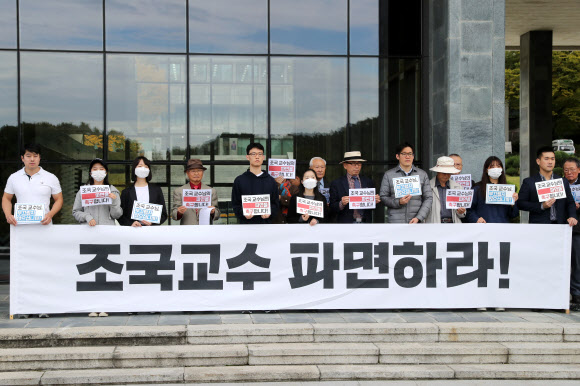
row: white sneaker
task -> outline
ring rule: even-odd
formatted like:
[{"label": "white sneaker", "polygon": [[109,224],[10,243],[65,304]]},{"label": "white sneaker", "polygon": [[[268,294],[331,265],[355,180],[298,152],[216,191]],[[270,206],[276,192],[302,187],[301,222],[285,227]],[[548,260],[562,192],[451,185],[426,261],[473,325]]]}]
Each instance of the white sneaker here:
[{"label": "white sneaker", "polygon": [[100,317],[107,317],[109,316],[108,313],[104,312],[101,312],[97,315]]},{"label": "white sneaker", "polygon": [[497,307],[496,309],[495,307],[495,311],[505,311],[505,308],[501,307]]},{"label": "white sneaker", "polygon": [[49,315],[45,313],[41,313],[43,314],[39,314],[38,317],[41,318],[49,318]]},{"label": "white sneaker", "polygon": [[478,311],[484,311],[488,310],[484,307],[480,307],[482,308],[477,308]]},{"label": "white sneaker", "polygon": [[29,314],[19,314],[18,317],[18,319],[27,319],[29,318]]},{"label": "white sneaker", "polygon": [[97,317],[99,316],[96,312],[92,312],[87,316],[92,317]]}]

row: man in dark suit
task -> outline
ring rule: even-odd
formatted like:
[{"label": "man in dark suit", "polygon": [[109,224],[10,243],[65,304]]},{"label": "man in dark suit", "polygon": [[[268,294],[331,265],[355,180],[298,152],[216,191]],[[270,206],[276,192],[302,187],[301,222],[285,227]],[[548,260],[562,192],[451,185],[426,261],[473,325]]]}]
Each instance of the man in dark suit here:
[{"label": "man in dark suit", "polygon": [[[341,163],[346,171],[346,175],[335,180],[331,183],[330,190],[330,205],[332,212],[337,214],[336,223],[370,223],[372,218],[372,210],[366,209],[349,209],[349,189],[374,188],[374,184],[372,180],[359,174],[362,168],[362,163],[367,161],[362,158],[360,151],[352,151],[344,153],[344,159]],[[380,196],[376,193],[375,198],[376,203],[380,203]]]},{"label": "man in dark suit", "polygon": [[518,207],[522,210],[529,212],[529,223],[546,224],[567,224],[573,226],[578,223],[577,219],[575,203],[571,193],[570,186],[567,180],[563,178],[563,184],[565,189],[566,197],[557,200],[553,199],[540,203],[535,184],[536,182],[545,181],[562,178],[552,172],[555,166],[555,153],[551,147],[547,146],[540,148],[537,152],[537,157],[536,161],[539,166],[540,170],[539,174],[528,177],[523,182],[520,190],[518,202]]},{"label": "man in dark suit", "polygon": [[[580,304],[580,225],[573,226],[572,237],[571,273],[570,286],[570,292],[572,296],[572,303]],[[580,161],[576,158],[569,158],[564,162],[563,167],[564,175],[567,181],[572,185],[580,185],[580,180],[579,176],[580,168]],[[575,203],[576,210],[576,214],[580,216],[580,203]]]}]

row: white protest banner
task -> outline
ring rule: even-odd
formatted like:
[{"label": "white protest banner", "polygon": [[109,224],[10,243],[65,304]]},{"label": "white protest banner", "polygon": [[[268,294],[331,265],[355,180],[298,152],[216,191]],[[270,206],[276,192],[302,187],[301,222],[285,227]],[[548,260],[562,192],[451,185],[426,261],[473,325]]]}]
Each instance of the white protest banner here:
[{"label": "white protest banner", "polygon": [[110,185],[86,185],[80,187],[82,207],[86,207],[98,205],[111,205],[113,200],[109,197],[110,191]]},{"label": "white protest banner", "polygon": [[45,211],[44,204],[36,204],[16,203],[14,207],[14,216],[16,220],[18,225],[25,224],[40,224],[44,217]]},{"label": "white protest banner", "polygon": [[183,205],[189,208],[197,209],[200,208],[205,208],[211,206],[212,190],[210,189],[183,189],[182,200]]},{"label": "white protest banner", "polygon": [[472,179],[471,174],[458,174],[454,175],[451,175],[450,178],[451,180],[456,182],[464,188],[462,189],[472,189]]},{"label": "white protest banner", "polygon": [[422,194],[421,187],[420,179],[418,175],[413,176],[409,176],[403,177],[393,178],[393,184],[395,192],[395,198],[399,198],[403,197],[407,195],[415,196],[419,196]]},{"label": "white protest banner", "polygon": [[281,176],[287,179],[294,179],[296,170],[296,159],[268,159],[268,172],[272,177],[276,178]]},{"label": "white protest banner", "polygon": [[242,201],[243,215],[267,215],[271,214],[270,197],[267,193],[263,195],[242,195]]},{"label": "white protest banner", "polygon": [[86,313],[96,310],[119,312],[336,309],[437,309],[490,307],[568,309],[572,228],[565,224],[491,224],[422,224],[420,232],[410,232],[407,224],[320,224],[312,228],[302,224],[136,227],[99,226],[97,239],[94,228],[76,225],[58,225],[38,227],[11,226],[10,314],[31,314]]},{"label": "white protest banner", "polygon": [[562,178],[537,182],[535,183],[538,196],[539,202],[543,202],[547,201],[551,199],[558,199],[566,197],[566,193],[564,188],[564,184]]},{"label": "white protest banner", "polygon": [[580,185],[570,185],[571,192],[576,203],[580,203]]},{"label": "white protest banner", "polygon": [[446,192],[446,209],[471,208],[473,198],[474,190],[469,189],[469,190],[463,189],[465,190],[456,190],[448,189]]},{"label": "white protest banner", "polygon": [[323,218],[324,208],[324,203],[320,201],[307,199],[299,197],[297,197],[297,213],[301,214],[305,214],[316,217]]},{"label": "white protest banner", "polygon": [[132,210],[131,219],[138,221],[146,221],[159,224],[161,219],[162,211],[162,205],[153,204],[149,203],[145,203],[134,201],[133,209]]},{"label": "white protest banner", "polygon": [[486,204],[514,205],[513,195],[515,192],[515,185],[507,184],[494,184],[488,183],[486,190]]},{"label": "white protest banner", "polygon": [[375,198],[376,194],[374,188],[361,188],[359,189],[349,189],[349,209],[374,209],[376,206],[376,200]]}]

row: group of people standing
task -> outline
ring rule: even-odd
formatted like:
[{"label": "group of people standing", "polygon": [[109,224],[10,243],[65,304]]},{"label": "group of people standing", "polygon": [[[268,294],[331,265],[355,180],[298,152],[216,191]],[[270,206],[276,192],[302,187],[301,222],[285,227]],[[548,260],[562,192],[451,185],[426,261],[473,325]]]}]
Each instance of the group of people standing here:
[{"label": "group of people standing", "polygon": [[[580,303],[580,230],[577,224],[579,204],[575,204],[570,188],[570,184],[579,184],[580,161],[572,157],[564,163],[566,198],[540,202],[535,187],[535,182],[561,178],[554,174],[555,154],[551,146],[538,149],[536,161],[541,172],[524,180],[519,193],[513,193],[513,205],[497,205],[486,203],[485,197],[488,184],[507,184],[502,160],[492,155],[484,163],[480,181],[475,185],[471,208],[446,209],[447,190],[463,188],[449,177],[461,173],[463,166],[461,157],[456,154],[440,157],[431,169],[436,175],[430,179],[425,171],[414,165],[415,150],[410,143],[402,143],[396,149],[397,166],[385,172],[378,193],[374,196],[375,204],[382,202],[387,208],[388,222],[404,224],[429,223],[506,223],[519,215],[519,210],[528,211],[530,223],[574,225],[571,288],[572,301]],[[281,177],[275,179],[261,168],[265,158],[264,146],[259,143],[252,143],[246,147],[246,158],[249,163],[249,169],[234,180],[231,197],[233,211],[240,224],[303,223],[313,226],[322,222],[347,223],[355,224],[372,222],[372,209],[349,209],[349,189],[366,189],[375,187],[373,180],[361,175],[364,159],[359,151],[346,152],[341,163],[346,173],[330,183],[326,179],[326,162],[321,156],[310,159],[309,167],[291,182]],[[133,161],[131,172],[132,185],[120,192],[108,182],[108,167],[105,161],[95,158],[90,164],[87,185],[109,185],[111,205],[82,206],[80,190],[76,196],[72,212],[75,219],[90,226],[115,224],[116,219],[120,225],[136,227],[159,225],[145,220],[138,221],[131,218],[134,202],[157,204],[163,207],[159,223],[164,223],[168,216],[161,187],[151,184],[151,162],[141,155]],[[50,224],[54,215],[62,208],[63,200],[61,188],[57,177],[40,167],[41,151],[39,144],[28,144],[20,151],[24,168],[12,174],[8,179],[2,200],[2,209],[9,224],[18,225],[12,211],[12,200],[15,195],[19,203],[44,203],[45,214],[41,224]],[[170,216],[184,226],[200,224],[200,210],[186,207],[182,199],[184,189],[211,189],[210,224],[219,219],[218,196],[216,189],[202,183],[203,175],[207,169],[199,159],[189,159],[185,167],[186,184],[174,190]],[[270,214],[256,215],[244,214],[242,197],[249,195],[270,195]],[[421,194],[396,197],[394,178],[418,176],[421,187]],[[316,217],[297,212],[297,198],[302,198],[323,202],[324,216]],[[55,200],[51,209],[50,204],[51,197]]]}]

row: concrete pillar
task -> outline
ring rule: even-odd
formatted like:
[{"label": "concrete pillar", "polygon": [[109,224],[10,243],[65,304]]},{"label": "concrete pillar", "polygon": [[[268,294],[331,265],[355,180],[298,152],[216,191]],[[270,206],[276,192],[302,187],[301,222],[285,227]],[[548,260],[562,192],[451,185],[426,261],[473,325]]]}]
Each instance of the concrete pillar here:
[{"label": "concrete pillar", "polygon": [[520,178],[522,182],[524,178],[539,172],[536,161],[536,152],[539,147],[551,145],[552,137],[552,31],[530,31],[520,37]]},{"label": "concrete pillar", "polygon": [[433,165],[437,157],[451,153],[459,153],[464,159],[464,173],[470,173],[477,182],[481,176],[483,163],[488,156],[494,155],[504,159],[505,153],[504,133],[505,111],[505,0],[433,0],[427,2],[429,9],[429,51],[428,56],[429,86],[427,91],[429,121],[423,137],[429,141],[429,157],[425,157],[429,165]]}]

